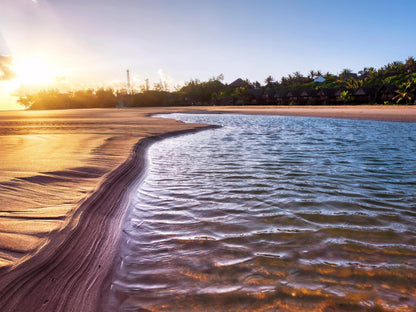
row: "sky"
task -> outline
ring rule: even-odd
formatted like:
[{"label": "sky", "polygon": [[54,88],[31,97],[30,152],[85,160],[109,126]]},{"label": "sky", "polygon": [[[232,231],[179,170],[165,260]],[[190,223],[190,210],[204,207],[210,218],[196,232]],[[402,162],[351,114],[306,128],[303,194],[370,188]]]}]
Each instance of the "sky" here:
[{"label": "sky", "polygon": [[172,88],[192,79],[206,80],[222,73],[228,83],[240,77],[263,83],[266,77],[270,75],[276,79],[297,71],[306,75],[310,70],[319,70],[336,74],[347,68],[356,72],[366,67],[380,67],[394,61],[404,61],[411,56],[416,56],[415,20],[416,1],[412,0],[314,0],[263,0],[253,1],[239,0],[70,0],[0,0],[0,109],[17,109],[16,96],[51,87],[63,90],[91,87],[126,87],[126,70],[129,69],[133,85],[137,86],[149,78],[151,84],[161,80],[167,82]]}]

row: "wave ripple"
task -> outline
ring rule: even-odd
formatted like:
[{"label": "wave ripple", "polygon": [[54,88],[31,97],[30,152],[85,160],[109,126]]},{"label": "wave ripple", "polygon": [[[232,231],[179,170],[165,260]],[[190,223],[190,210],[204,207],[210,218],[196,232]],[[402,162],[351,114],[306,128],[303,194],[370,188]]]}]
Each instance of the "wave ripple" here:
[{"label": "wave ripple", "polygon": [[416,302],[416,124],[295,117],[224,115],[191,115],[175,114],[168,116],[187,122],[222,124],[223,128],[166,140],[153,145],[149,151],[149,163],[147,175],[131,204],[130,213],[124,229],[125,240],[120,255],[122,260],[112,286],[111,311],[136,311],[139,307],[156,311],[411,311]]}]

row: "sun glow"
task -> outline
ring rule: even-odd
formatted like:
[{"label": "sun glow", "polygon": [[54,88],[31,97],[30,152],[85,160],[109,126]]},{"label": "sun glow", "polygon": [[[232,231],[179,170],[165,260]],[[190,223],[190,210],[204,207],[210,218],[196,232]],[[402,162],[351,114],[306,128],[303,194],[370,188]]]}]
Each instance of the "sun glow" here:
[{"label": "sun glow", "polygon": [[39,85],[51,83],[53,82],[55,77],[59,75],[55,67],[50,63],[44,59],[40,58],[30,58],[21,60],[14,62],[13,69],[17,75],[17,79],[20,83],[32,85]]},{"label": "sun glow", "polygon": [[47,58],[44,56],[34,55],[32,56],[16,57],[13,62],[9,66],[10,71],[12,74],[12,79],[0,81],[0,110],[9,109],[21,109],[21,106],[16,102],[20,96],[39,92],[40,90],[55,89],[65,90],[71,87],[62,67],[57,66],[58,63],[54,57]]},{"label": "sun glow", "polygon": [[17,79],[13,79],[13,80],[2,82],[1,88],[0,91],[7,93],[5,94],[10,94],[18,88],[20,84],[18,80],[17,82]]}]

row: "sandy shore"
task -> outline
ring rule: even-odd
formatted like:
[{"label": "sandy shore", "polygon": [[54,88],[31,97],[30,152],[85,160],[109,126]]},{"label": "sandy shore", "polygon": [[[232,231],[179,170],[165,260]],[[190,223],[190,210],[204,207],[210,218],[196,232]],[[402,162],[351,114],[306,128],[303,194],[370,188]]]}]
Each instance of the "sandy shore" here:
[{"label": "sandy shore", "polygon": [[278,106],[252,106],[240,107],[236,106],[220,107],[216,107],[208,108],[210,112],[232,113],[261,114],[289,116],[301,116],[322,117],[337,118],[360,119],[387,121],[414,122],[416,121],[416,106],[382,106],[364,105],[362,106]]},{"label": "sandy shore", "polygon": [[143,151],[155,140],[189,131],[198,131],[206,127],[194,124],[184,124],[178,121],[147,117],[151,113],[180,111],[192,112],[266,114],[369,119],[399,121],[416,121],[416,107],[390,107],[361,106],[357,107],[200,107],[184,108],[41,111],[1,112],[0,117],[0,205],[0,311],[98,311],[102,287],[108,287],[106,277],[111,268],[118,245],[121,224],[125,213],[130,192],[138,181],[144,165]]}]

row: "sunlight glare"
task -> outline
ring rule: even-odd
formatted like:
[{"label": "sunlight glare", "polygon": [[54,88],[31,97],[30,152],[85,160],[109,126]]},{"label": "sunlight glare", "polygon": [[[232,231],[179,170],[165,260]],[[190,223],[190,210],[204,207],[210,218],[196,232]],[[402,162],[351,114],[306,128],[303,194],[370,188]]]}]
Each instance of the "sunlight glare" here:
[{"label": "sunlight glare", "polygon": [[53,66],[45,60],[40,58],[31,58],[18,61],[14,64],[13,68],[17,75],[17,80],[21,83],[35,85],[51,83],[58,74]]},{"label": "sunlight glare", "polygon": [[20,84],[18,80],[16,79],[12,79],[14,80],[6,81],[2,82],[1,89],[0,87],[0,92],[5,92],[3,93],[9,94],[16,90],[19,86]]}]

